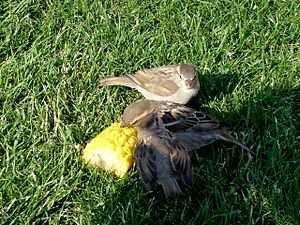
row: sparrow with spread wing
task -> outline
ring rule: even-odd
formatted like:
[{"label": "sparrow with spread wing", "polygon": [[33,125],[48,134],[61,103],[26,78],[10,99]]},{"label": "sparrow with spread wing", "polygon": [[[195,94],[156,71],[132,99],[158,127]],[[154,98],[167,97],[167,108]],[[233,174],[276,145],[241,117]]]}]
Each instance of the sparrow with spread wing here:
[{"label": "sparrow with spread wing", "polygon": [[130,74],[123,77],[116,77],[106,78],[100,81],[101,85],[121,85],[133,88],[137,90],[147,99],[162,101],[162,100],[174,102],[182,104],[186,104],[193,97],[198,93],[200,87],[199,80],[197,74],[197,70],[195,66],[191,64],[181,64],[177,65],[172,65],[154,68],[140,70],[133,74]]},{"label": "sparrow with spread wing", "polygon": [[190,151],[206,146],[218,140],[221,140],[233,143],[247,150],[249,159],[251,159],[250,149],[227,132],[217,120],[205,113],[180,104],[164,101],[156,101],[143,99],[145,100],[138,100],[127,107],[124,112],[131,118],[138,114],[140,118],[154,112],[156,118],[158,118],[160,122],[160,126],[176,135],[183,145]]}]

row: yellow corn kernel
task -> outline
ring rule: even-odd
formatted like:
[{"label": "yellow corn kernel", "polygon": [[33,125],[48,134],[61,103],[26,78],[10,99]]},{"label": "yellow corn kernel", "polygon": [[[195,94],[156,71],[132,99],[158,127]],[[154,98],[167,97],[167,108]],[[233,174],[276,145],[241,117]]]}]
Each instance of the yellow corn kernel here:
[{"label": "yellow corn kernel", "polygon": [[82,159],[86,163],[95,167],[98,167],[107,171],[111,172],[120,177],[123,177],[126,173],[132,166],[133,162],[133,154],[137,140],[137,132],[136,128],[130,127],[121,128],[119,123],[114,123],[108,127],[104,130],[88,143],[83,151]]}]

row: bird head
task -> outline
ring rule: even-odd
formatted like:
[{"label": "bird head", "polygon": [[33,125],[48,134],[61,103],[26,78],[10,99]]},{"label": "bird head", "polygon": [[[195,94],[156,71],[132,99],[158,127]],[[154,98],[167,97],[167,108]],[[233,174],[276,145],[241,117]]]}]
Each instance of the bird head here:
[{"label": "bird head", "polygon": [[149,100],[143,99],[144,100],[139,100],[135,102],[130,105],[125,109],[123,114],[122,119],[121,127],[131,126],[146,127],[151,120],[153,120],[155,107],[156,105],[156,101]]},{"label": "bird head", "polygon": [[194,65],[190,64],[180,64],[177,69],[177,71],[179,75],[179,77],[187,88],[193,88],[200,84],[197,76],[197,69]]}]

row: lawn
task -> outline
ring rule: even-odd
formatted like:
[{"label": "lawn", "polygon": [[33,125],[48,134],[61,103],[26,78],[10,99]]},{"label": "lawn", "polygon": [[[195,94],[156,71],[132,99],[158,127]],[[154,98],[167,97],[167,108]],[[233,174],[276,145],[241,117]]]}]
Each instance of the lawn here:
[{"label": "lawn", "polygon": [[[300,6],[299,1],[268,0],[236,1],[156,0],[150,1],[132,0],[108,1],[68,0],[5,0],[0,2],[0,224],[7,224],[229,224],[297,224],[300,220],[300,140],[296,138],[300,128]],[[186,62],[197,65],[201,88],[199,94],[189,103],[192,107],[203,110],[222,121],[231,133],[250,147],[257,154],[250,165],[246,167],[247,158],[241,149],[228,143],[219,142],[195,152],[193,160],[195,181],[192,189],[183,188],[184,197],[177,201],[166,202],[161,189],[154,198],[147,194],[135,170],[131,170],[125,178],[119,179],[107,173],[87,167],[80,162],[80,146],[90,140],[114,121],[119,121],[125,106],[142,97],[137,91],[124,87],[99,87],[99,80],[109,76],[122,76],[138,69]]]}]

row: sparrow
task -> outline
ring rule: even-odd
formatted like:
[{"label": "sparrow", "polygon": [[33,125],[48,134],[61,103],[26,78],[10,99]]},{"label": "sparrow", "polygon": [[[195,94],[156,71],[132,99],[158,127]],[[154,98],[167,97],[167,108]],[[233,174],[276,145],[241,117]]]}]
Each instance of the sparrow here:
[{"label": "sparrow", "polygon": [[181,64],[177,65],[172,65],[154,68],[144,69],[137,71],[136,73],[127,75],[123,77],[116,77],[106,78],[100,81],[100,84],[104,86],[107,85],[121,85],[136,89],[147,99],[160,101],[164,100],[182,104],[186,104],[193,97],[198,93],[200,87],[196,66],[191,64]]},{"label": "sparrow", "polygon": [[182,195],[182,191],[176,179],[182,180],[184,184],[191,188],[193,180],[193,167],[187,151],[174,134],[163,127],[160,126],[161,122],[159,118],[154,113],[144,114],[145,116],[139,114],[140,111],[135,111],[125,110],[121,127],[125,127],[132,126],[137,127],[138,133],[137,137],[138,141],[134,154],[135,162],[139,175],[144,184],[145,187],[148,192],[152,192],[156,191],[157,185],[161,185],[163,189],[165,197],[168,200],[177,198]]},{"label": "sparrow", "polygon": [[230,142],[237,145],[246,150],[248,154],[249,162],[252,158],[251,154],[255,154],[250,149],[227,132],[217,119],[201,111],[193,109],[184,105],[166,101],[140,100],[133,103],[126,108],[122,117],[123,121],[132,120],[136,117],[140,119],[150,114],[154,114],[155,119],[160,122],[159,127],[168,131],[175,135],[179,139],[181,143],[188,151],[192,151],[201,148],[219,140]]}]

